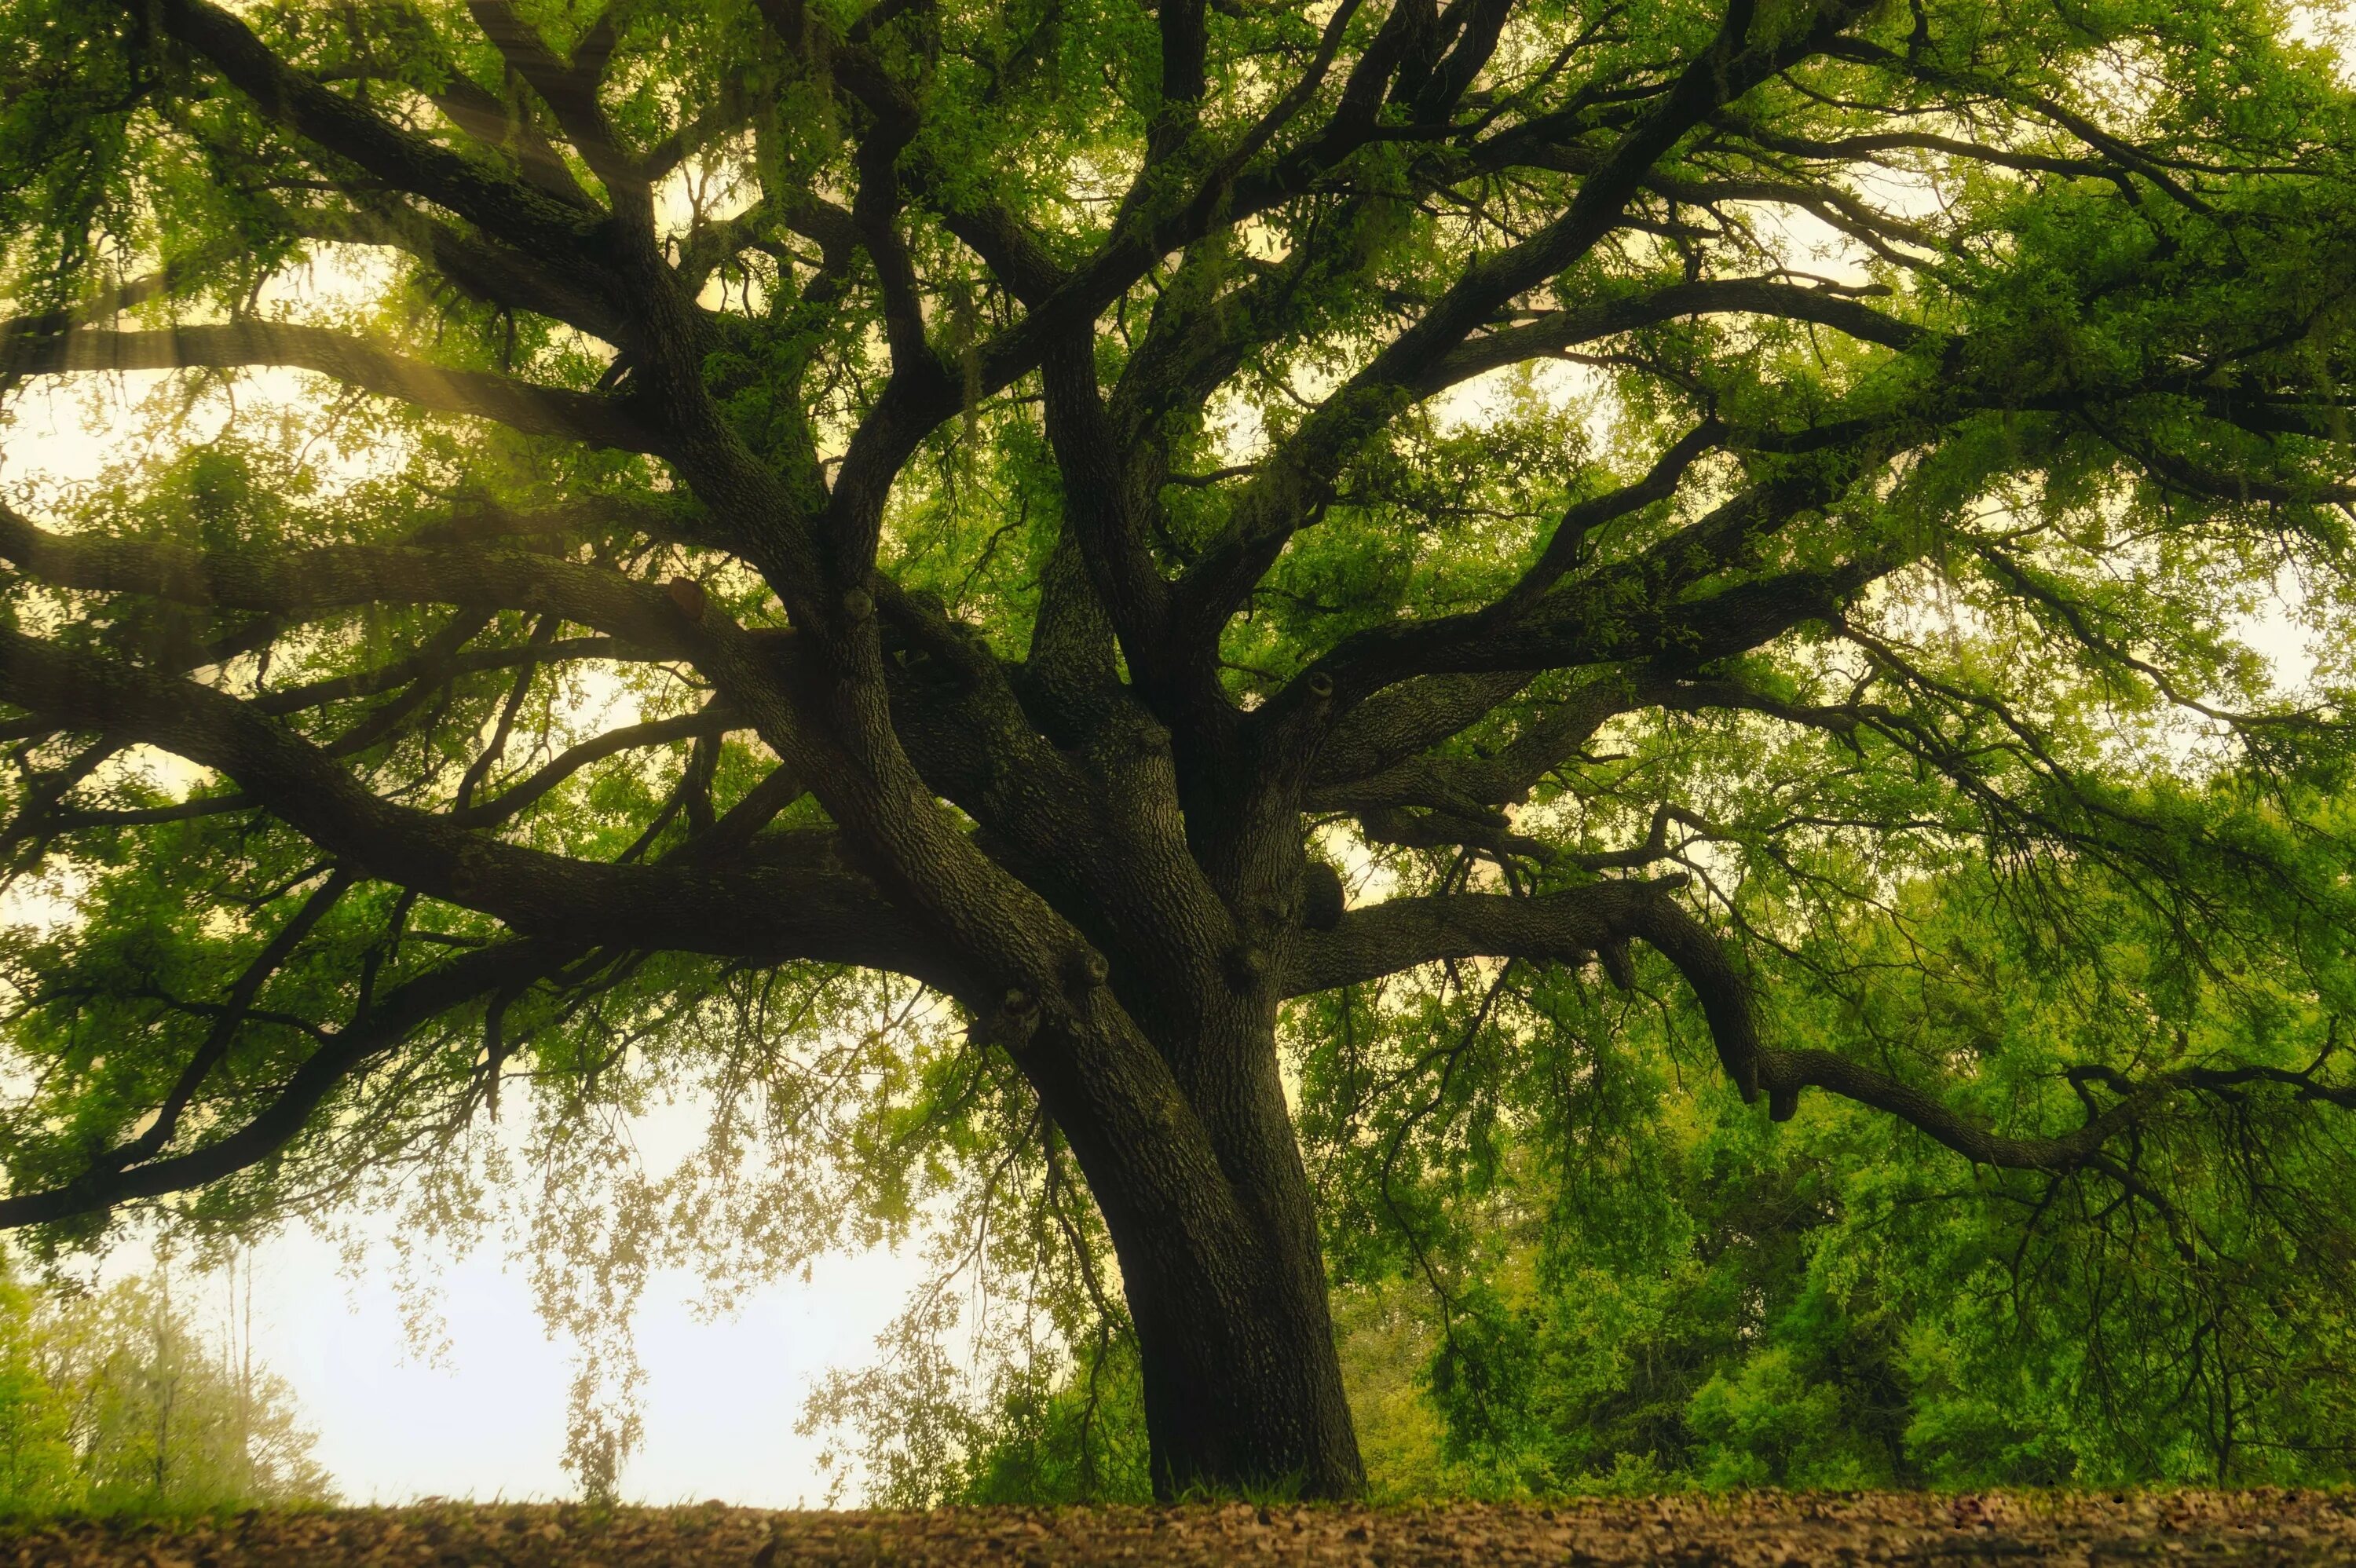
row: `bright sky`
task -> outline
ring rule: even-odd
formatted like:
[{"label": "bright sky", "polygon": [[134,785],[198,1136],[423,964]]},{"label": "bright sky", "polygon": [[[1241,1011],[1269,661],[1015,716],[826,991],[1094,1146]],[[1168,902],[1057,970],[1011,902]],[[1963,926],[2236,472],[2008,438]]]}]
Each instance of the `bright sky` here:
[{"label": "bright sky", "polygon": [[[300,1230],[264,1243],[254,1252],[256,1340],[266,1361],[294,1386],[305,1424],[320,1436],[316,1454],[349,1502],[391,1502],[428,1496],[511,1499],[573,1494],[562,1465],[570,1348],[546,1337],[526,1281],[495,1243],[434,1269],[443,1352],[430,1360],[412,1350],[394,1275],[393,1250],[380,1228],[350,1274],[337,1245]],[[827,1494],[818,1439],[798,1435],[793,1426],[813,1381],[829,1369],[871,1360],[874,1332],[897,1311],[917,1275],[912,1261],[881,1253],[820,1261],[807,1285],[798,1278],[748,1294],[732,1313],[709,1321],[696,1311],[699,1282],[683,1273],[656,1275],[637,1318],[639,1353],[645,1371],[645,1443],[622,1477],[625,1498],[654,1504],[718,1499],[755,1506],[821,1505]],[[130,1248],[108,1272],[143,1265],[145,1249]],[[190,1286],[199,1299],[218,1290],[219,1278]]]},{"label": "bright sky", "polygon": [[[522,1273],[509,1271],[496,1243],[438,1271],[445,1354],[431,1365],[411,1351],[388,1243],[379,1238],[355,1277],[346,1277],[337,1248],[300,1232],[264,1244],[255,1254],[257,1338],[272,1365],[295,1386],[305,1420],[321,1436],[317,1455],[351,1502],[396,1501],[423,1496],[514,1498],[571,1495],[572,1480],[562,1469],[570,1348],[546,1338]],[[916,1275],[913,1264],[884,1253],[820,1262],[808,1285],[797,1279],[750,1294],[734,1313],[707,1322],[693,1310],[700,1288],[691,1275],[657,1275],[638,1312],[638,1351],[646,1371],[644,1444],[622,1477],[626,1497],[656,1504],[713,1499],[767,1507],[824,1502],[818,1442],[793,1430],[810,1384],[829,1368],[868,1360],[875,1331],[896,1312]]]}]

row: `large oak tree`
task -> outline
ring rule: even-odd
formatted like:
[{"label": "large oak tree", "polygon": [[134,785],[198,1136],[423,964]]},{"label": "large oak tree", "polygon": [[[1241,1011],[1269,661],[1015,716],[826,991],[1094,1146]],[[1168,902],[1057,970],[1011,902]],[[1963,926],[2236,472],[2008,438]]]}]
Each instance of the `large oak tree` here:
[{"label": "large oak tree", "polygon": [[[2276,584],[2328,621],[2347,571],[2356,123],[2319,21],[2253,0],[1760,0],[1637,6],[1572,0],[1085,0],[215,4],[210,0],[9,0],[0,11],[10,387],[98,372],[180,371],[186,397],[264,367],[309,374],[316,402],[279,448],[227,434],[125,484],[17,497],[0,516],[11,866],[79,900],[75,920],[18,942],[5,1224],[87,1238],[118,1205],[299,1202],[401,1139],[410,1100],[471,1115],[519,1051],[621,988],[685,997],[705,977],[850,965],[953,999],[978,1055],[1017,1074],[1095,1200],[1137,1339],[1156,1486],[1362,1483],[1278,1028],[1289,1004],[1412,972],[1674,974],[1740,1096],[1780,1121],[1813,1089],[1900,1117],[1951,1153],[2179,1221],[2158,1131],[2273,1106],[2328,1119],[2356,1105],[2335,1028],[2351,917],[2335,846],[2338,710],[2282,695],[2245,635]],[[1759,977],[1821,930],[1899,922],[1908,876],[1964,856],[2032,903],[2096,867],[2186,944],[2272,944],[2290,1029],[2053,1066],[2058,1096],[1973,1103],[1970,1061],[1762,1036]],[[1711,769],[1622,765],[1676,734],[1719,736]],[[1817,763],[1745,798],[1746,761],[1798,742]]]}]

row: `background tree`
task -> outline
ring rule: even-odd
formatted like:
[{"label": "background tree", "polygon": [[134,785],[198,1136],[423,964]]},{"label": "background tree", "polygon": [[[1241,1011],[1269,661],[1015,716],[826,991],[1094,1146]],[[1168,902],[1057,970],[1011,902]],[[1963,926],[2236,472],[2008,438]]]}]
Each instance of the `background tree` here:
[{"label": "background tree", "polygon": [[[884,1221],[938,1175],[907,1152],[933,1136],[1025,1189],[1084,1256],[1099,1219],[1134,1334],[1156,1489],[1288,1479],[1318,1495],[1360,1485],[1310,1180],[1277,1038],[1287,1000],[1338,1035],[1345,1070],[1300,1072],[1302,1122],[1389,1115],[1388,1150],[1465,1104],[1461,1179],[1483,1181],[1519,1074],[1611,1074],[1608,1030],[1580,1058],[1530,1051],[1584,964],[1641,988],[1657,954],[1699,1006],[1719,1072],[1780,1122],[1815,1088],[1890,1115],[1966,1161],[2049,1183],[2063,1211],[2143,1215],[2190,1259],[2298,1235],[2267,1141],[2356,1106],[2334,1019],[2347,1008],[2336,641],[2304,695],[2279,692],[2247,633],[2276,587],[2327,628],[2345,596],[2350,101],[2315,18],[2257,4],[1583,5],[1532,0],[1261,5],[407,5],[223,8],[202,0],[10,0],[2,23],[12,382],[90,371],[300,369],[349,389],[271,429],[239,422],[176,460],[0,514],[15,864],[79,914],[16,944],[7,1223],[87,1240],[117,1204],[171,1197],[198,1228],[320,1200],[448,1141],[518,1072],[590,1118],[646,1056],[679,1050],[803,1131],[839,1116],[785,1047],[825,1002],[948,997],[969,1040],[824,1048],[884,1072],[838,1167],[885,1179]],[[2098,872],[2171,944],[2158,975],[2269,976],[2266,1028],[2066,1041],[2016,1095],[1965,1050],[1911,1051],[1843,973],[1924,966],[1905,890],[1970,860],[2064,952]],[[1419,1032],[1430,1093],[1384,1112],[1350,1073],[1368,995]],[[1844,1023],[1810,1044],[1756,1027],[1764,981],[1816,975]],[[1400,1204],[1399,1157],[1327,1204]],[[646,1266],[613,1247],[583,1310]],[[2229,1225],[2182,1188],[2222,1183]]]},{"label": "background tree", "polygon": [[98,1290],[32,1286],[6,1275],[0,1307],[0,1512],[34,1516],[65,1509],[203,1509],[330,1500],[333,1485],[313,1457],[314,1435],[302,1425],[285,1381],[259,1362],[231,1320],[207,1326],[186,1296],[191,1281],[159,1266],[152,1275],[125,1277]]},{"label": "background tree", "polygon": [[46,1374],[42,1338],[37,1331],[35,1294],[12,1277],[0,1285],[0,1497],[10,1512],[49,1509],[73,1499],[78,1491],[74,1455],[69,1439],[70,1413],[65,1395]]}]

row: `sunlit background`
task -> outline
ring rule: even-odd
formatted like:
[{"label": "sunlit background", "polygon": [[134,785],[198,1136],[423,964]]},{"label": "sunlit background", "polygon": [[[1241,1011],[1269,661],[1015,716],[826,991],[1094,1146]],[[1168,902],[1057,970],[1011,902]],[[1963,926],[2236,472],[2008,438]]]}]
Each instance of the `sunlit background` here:
[{"label": "sunlit background", "polygon": [[[348,1502],[403,1501],[421,1496],[524,1499],[571,1495],[574,1483],[562,1467],[570,1349],[546,1337],[529,1285],[494,1243],[437,1271],[436,1322],[414,1323],[393,1280],[394,1251],[380,1230],[348,1271],[338,1247],[299,1231],[254,1250],[256,1337],[272,1367],[294,1385],[304,1422],[319,1435],[316,1455]],[[755,1292],[716,1318],[695,1310],[701,1285],[685,1272],[656,1275],[637,1317],[639,1354],[647,1373],[644,1442],[621,1477],[626,1498],[659,1504],[711,1499],[766,1507],[825,1501],[819,1440],[797,1434],[794,1424],[814,1375],[872,1357],[874,1337],[917,1277],[913,1263],[881,1252],[819,1263],[807,1285],[798,1278]],[[438,1355],[412,1345],[412,1327],[428,1328]]]}]

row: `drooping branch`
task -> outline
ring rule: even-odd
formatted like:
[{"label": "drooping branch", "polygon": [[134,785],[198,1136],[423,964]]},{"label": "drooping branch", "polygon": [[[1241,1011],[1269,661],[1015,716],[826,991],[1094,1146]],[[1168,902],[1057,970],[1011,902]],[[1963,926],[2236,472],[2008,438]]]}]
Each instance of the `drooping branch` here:
[{"label": "drooping branch", "polygon": [[1466,893],[1397,899],[1349,912],[1331,933],[1305,932],[1286,989],[1294,996],[1368,980],[1419,964],[1483,957],[1577,965],[1600,955],[1615,970],[1626,966],[1611,950],[1633,939],[1650,944],[1676,967],[1701,1005],[1722,1069],[1748,1103],[1765,1091],[1773,1120],[1790,1119],[1803,1090],[1816,1088],[1891,1115],[1975,1163],[2062,1175],[2090,1169],[2126,1182],[2133,1179],[2106,1149],[2170,1102],[2190,1095],[2220,1095],[2264,1083],[2320,1104],[2356,1112],[2356,1085],[2330,1083],[2317,1074],[2269,1067],[2189,1065],[2136,1080],[2100,1069],[2120,1097],[2069,1131],[2047,1136],[2000,1133],[1894,1075],[1827,1050],[1769,1046],[1759,1038],[1751,984],[1723,941],[1672,896],[1682,877],[1647,882],[1609,881],[1530,897]]},{"label": "drooping branch", "polygon": [[97,1157],[80,1177],[57,1187],[0,1198],[0,1229],[48,1223],[103,1212],[122,1203],[197,1189],[262,1163],[294,1141],[335,1089],[441,1015],[501,990],[526,985],[557,969],[578,950],[543,942],[509,942],[460,956],[388,991],[297,1066],[266,1105],[241,1125],[180,1153],[154,1157],[155,1149],[123,1154],[136,1144]]},{"label": "drooping branch", "polygon": [[1331,932],[1303,931],[1293,968],[1284,977],[1287,994],[1303,995],[1366,981],[1427,963],[1483,956],[1577,965],[1600,955],[1616,970],[1625,969],[1624,947],[1633,938],[1651,944],[1680,969],[1701,1003],[1723,1066],[1748,1100],[1758,1092],[1761,1053],[1748,988],[1720,942],[1674,898],[1682,877],[1648,881],[1609,880],[1529,897],[1470,892],[1394,899],[1348,912]]}]

